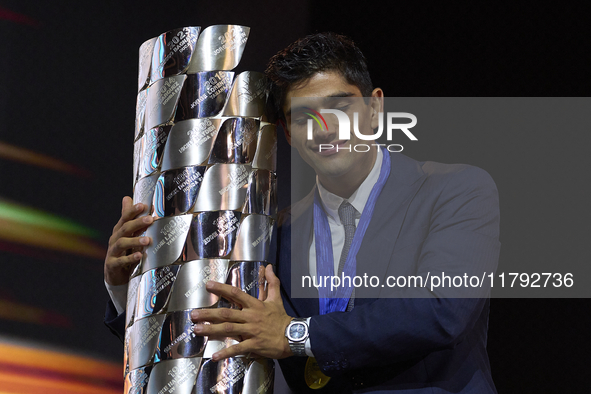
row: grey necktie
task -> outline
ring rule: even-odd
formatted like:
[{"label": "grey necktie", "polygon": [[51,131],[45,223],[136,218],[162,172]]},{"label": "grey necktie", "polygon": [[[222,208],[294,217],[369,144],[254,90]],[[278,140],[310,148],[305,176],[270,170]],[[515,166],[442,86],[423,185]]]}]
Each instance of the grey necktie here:
[{"label": "grey necktie", "polygon": [[[347,201],[343,201],[338,210],[340,220],[345,229],[345,240],[341,254],[338,269],[338,275],[340,278],[345,265],[350,247],[352,243],[356,229],[355,220],[356,209]],[[347,307],[347,311],[351,311],[353,309],[354,305],[355,288],[353,287],[351,296]]]}]

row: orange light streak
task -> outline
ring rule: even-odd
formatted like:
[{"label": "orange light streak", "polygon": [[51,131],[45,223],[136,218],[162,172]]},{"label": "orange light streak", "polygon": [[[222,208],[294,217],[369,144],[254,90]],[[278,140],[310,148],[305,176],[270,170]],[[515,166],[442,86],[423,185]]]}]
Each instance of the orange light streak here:
[{"label": "orange light streak", "polygon": [[26,374],[9,374],[0,372],[0,387],[2,387],[2,392],[8,394],[120,394],[124,390],[119,390],[111,388],[102,387],[94,385],[74,382],[57,380],[46,378],[40,378]]},{"label": "orange light streak", "polygon": [[121,393],[123,384],[122,367],[116,363],[101,361],[87,357],[74,355],[51,350],[39,349],[0,342],[0,365],[8,366],[8,371],[0,371],[0,394],[110,394]]},{"label": "orange light streak", "polygon": [[71,327],[72,323],[70,319],[64,315],[23,304],[22,304],[0,299],[0,318],[15,321],[39,324],[44,324],[61,327]]},{"label": "orange light streak", "polygon": [[0,342],[0,362],[11,364],[15,366],[32,368],[90,377],[94,379],[118,380],[123,381],[123,367],[116,363],[101,361],[86,357],[59,352],[52,350],[39,349]]},{"label": "orange light streak", "polygon": [[106,252],[105,248],[83,237],[77,236],[67,232],[63,232],[10,220],[0,219],[0,238],[12,242],[29,245],[81,255],[103,260]]},{"label": "orange light streak", "polygon": [[0,141],[0,158],[37,166],[62,172],[69,173],[84,177],[88,177],[92,174],[86,170],[70,164],[58,159],[23,148],[4,143]]}]

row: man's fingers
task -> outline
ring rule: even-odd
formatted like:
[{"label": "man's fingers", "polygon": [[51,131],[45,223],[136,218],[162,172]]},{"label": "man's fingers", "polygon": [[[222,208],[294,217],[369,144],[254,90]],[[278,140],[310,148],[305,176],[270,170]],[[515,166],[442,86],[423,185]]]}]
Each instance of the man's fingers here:
[{"label": "man's fingers", "polygon": [[274,274],[271,266],[267,266],[265,272],[268,282],[269,297],[263,301],[249,295],[238,288],[230,285],[210,281],[206,283],[206,288],[209,292],[220,296],[236,304],[242,305],[243,309],[239,310],[227,308],[193,310],[192,321],[197,322],[192,328],[197,335],[213,338],[234,337],[239,337],[243,340],[238,344],[222,350],[216,353],[214,359],[217,360],[241,354],[260,354],[266,357],[279,358],[288,357],[291,353],[284,334],[285,330],[291,318],[286,314],[281,300],[279,279]]},{"label": "man's fingers", "polygon": [[146,216],[132,220],[126,222],[122,225],[116,230],[114,229],[113,235],[110,237],[109,244],[111,245],[119,240],[119,239],[127,237],[132,237],[139,232],[144,230],[153,222],[153,218],[150,216]]},{"label": "man's fingers", "polygon": [[142,256],[142,252],[135,252],[135,253],[118,257],[113,257],[106,263],[110,268],[121,267],[127,267],[134,266],[140,262]]},{"label": "man's fingers", "polygon": [[151,240],[149,237],[135,237],[131,238],[127,237],[117,239],[111,246],[108,254],[109,256],[118,257],[127,254],[127,251],[131,249],[135,249],[137,250],[147,246],[150,244]]},{"label": "man's fingers", "polygon": [[280,285],[280,281],[274,273],[272,264],[268,264],[266,268],[265,274],[268,285],[267,296],[267,300],[280,301],[281,303]]},{"label": "man's fingers", "polygon": [[120,284],[127,283],[130,270],[140,261],[142,255],[141,250],[150,244],[151,240],[147,237],[138,237],[146,228],[152,224],[153,220],[151,216],[137,217],[147,209],[145,204],[139,203],[134,205],[131,197],[127,196],[122,199],[121,217],[113,229],[112,235],[109,239],[107,253],[105,259],[104,270],[105,280],[110,284]]},{"label": "man's fingers", "polygon": [[191,316],[192,321],[196,323],[199,322],[209,322],[214,323],[229,322],[246,323],[243,312],[240,310],[225,308],[213,308],[211,309],[196,309],[192,311]]},{"label": "man's fingers", "polygon": [[111,256],[106,259],[104,267],[104,278],[107,283],[111,285],[119,285],[127,283],[129,280],[129,275],[132,269],[140,262],[142,255],[140,251],[126,256],[115,257]]},{"label": "man's fingers", "polygon": [[265,267],[261,265],[259,268],[259,272],[258,293],[258,299],[261,301],[265,301],[267,297],[267,287],[265,277]]},{"label": "man's fingers", "polygon": [[223,359],[240,355],[245,355],[253,352],[251,349],[252,345],[250,344],[254,341],[248,340],[244,341],[221,350],[213,354],[212,358],[215,362]]},{"label": "man's fingers", "polygon": [[260,301],[253,297],[247,294],[238,288],[233,286],[211,281],[207,281],[206,288],[208,292],[218,295],[228,300],[240,305],[244,308],[253,306]]},{"label": "man's fingers", "polygon": [[136,217],[143,212],[146,208],[145,204],[139,203],[134,205],[131,197],[127,196],[123,198],[122,205],[121,218],[126,221],[130,220]]},{"label": "man's fingers", "polygon": [[122,217],[123,217],[126,211],[130,209],[130,208],[133,204],[133,199],[129,196],[124,196],[122,200]]},{"label": "man's fingers", "polygon": [[118,232],[121,227],[126,223],[135,218],[146,210],[146,205],[141,203],[133,205],[133,201],[130,196],[125,196],[122,201],[121,217],[117,223],[114,227],[113,232],[114,233]]},{"label": "man's fingers", "polygon": [[193,330],[197,335],[202,336],[208,336],[221,338],[222,337],[229,337],[250,336],[247,332],[247,325],[238,323],[226,322],[214,324],[205,324],[197,323],[193,326]]}]

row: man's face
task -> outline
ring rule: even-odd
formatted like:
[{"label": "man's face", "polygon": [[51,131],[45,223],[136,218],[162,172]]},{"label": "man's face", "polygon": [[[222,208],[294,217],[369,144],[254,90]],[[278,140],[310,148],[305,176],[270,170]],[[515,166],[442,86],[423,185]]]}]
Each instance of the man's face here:
[{"label": "man's face", "polygon": [[[358,87],[350,84],[336,71],[319,72],[303,83],[293,87],[287,92],[283,110],[286,117],[286,123],[288,138],[291,145],[297,149],[300,155],[315,171],[323,184],[325,179],[332,178],[352,177],[355,181],[360,177],[364,178],[369,172],[375,159],[376,149],[372,148],[370,152],[355,152],[353,147],[358,144],[370,144],[374,142],[361,140],[353,133],[353,113],[357,112],[359,116],[359,129],[362,134],[373,134],[373,130],[378,124],[378,114],[381,110],[381,100],[375,100],[368,103],[362,99],[350,99],[363,97]],[[351,124],[351,138],[347,140],[339,140],[339,126],[337,118],[334,114],[323,114],[328,127],[321,127],[313,121],[313,137],[310,141],[307,137],[308,124],[310,109],[318,112],[322,109],[337,109],[348,114]],[[375,89],[371,96],[378,98],[384,97],[381,89]],[[315,99],[307,100],[292,99],[305,97]],[[329,145],[335,146],[331,149],[325,149]],[[323,143],[323,150],[319,148]],[[292,109],[292,100],[294,104]]]}]

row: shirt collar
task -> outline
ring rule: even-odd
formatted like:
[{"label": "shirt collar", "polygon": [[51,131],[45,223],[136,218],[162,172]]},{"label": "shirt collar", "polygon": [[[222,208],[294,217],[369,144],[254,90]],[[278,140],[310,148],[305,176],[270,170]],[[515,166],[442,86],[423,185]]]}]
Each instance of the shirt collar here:
[{"label": "shirt collar", "polygon": [[[382,150],[378,149],[376,160],[372,169],[366,178],[355,192],[349,197],[348,201],[357,211],[356,218],[359,218],[366,204],[372,189],[379,177],[383,157]],[[316,176],[316,182],[322,204],[329,218],[331,218],[337,225],[341,225],[338,210],[341,204],[345,199],[337,195],[330,192],[324,188]]]}]

